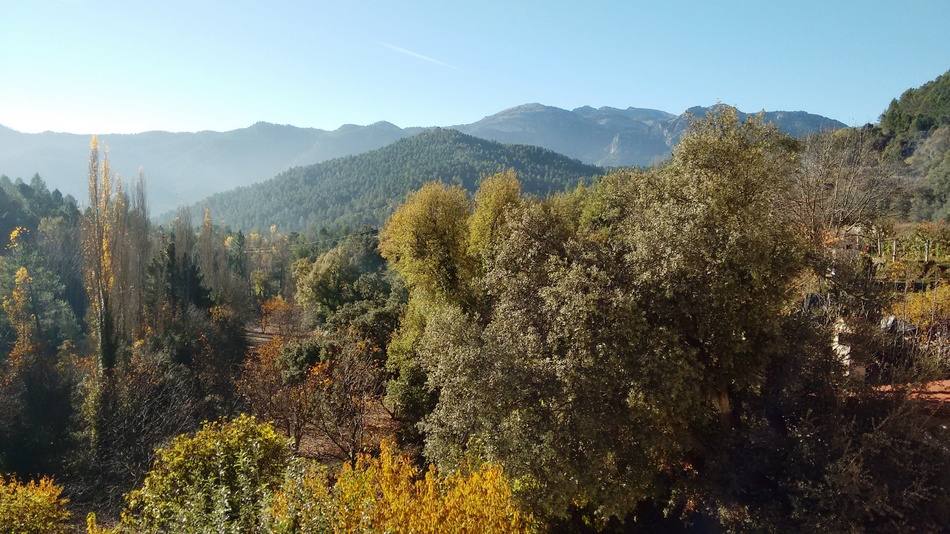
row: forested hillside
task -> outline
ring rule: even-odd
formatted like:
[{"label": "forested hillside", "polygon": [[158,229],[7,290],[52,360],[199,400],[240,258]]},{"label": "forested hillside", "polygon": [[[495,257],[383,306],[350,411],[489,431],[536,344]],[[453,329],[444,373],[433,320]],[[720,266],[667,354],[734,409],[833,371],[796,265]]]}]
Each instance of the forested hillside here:
[{"label": "forested hillside", "polygon": [[950,219],[950,71],[918,88],[909,89],[898,98],[893,100],[882,116],[878,129],[880,139],[878,143],[886,157],[902,166],[902,172],[908,177],[910,197],[903,215],[919,220],[933,219],[940,220]]},{"label": "forested hillside", "polygon": [[921,139],[928,137],[932,132],[950,123],[950,71],[917,88],[908,89],[900,97],[893,100],[881,117],[880,126],[883,132],[888,138],[888,145],[896,152],[905,157],[911,155]]},{"label": "forested hillside", "polygon": [[950,53],[950,0],[891,2],[653,2],[213,1],[0,1],[0,534],[950,534]]},{"label": "forested hillside", "polygon": [[[82,321],[89,302],[84,290],[79,253],[79,226],[82,215],[74,199],[63,195],[57,190],[50,191],[37,175],[28,184],[21,181],[12,182],[5,176],[0,177],[0,248],[6,255],[0,255],[0,293],[5,297],[13,294],[18,269],[25,266],[31,274],[31,288],[32,310],[39,333],[46,344],[56,347],[67,341],[77,342],[82,333]],[[18,337],[9,314],[0,312],[0,354],[7,355],[12,349]],[[28,447],[18,454],[36,457]],[[13,443],[17,440],[5,437]]]},{"label": "forested hillside", "polygon": [[314,228],[354,228],[364,225],[378,226],[410,191],[431,180],[457,184],[472,192],[483,177],[511,168],[521,176],[526,192],[541,195],[570,188],[601,173],[600,169],[538,147],[500,144],[444,129],[433,129],[369,153],[334,160],[320,164],[292,169],[266,182],[215,195],[193,206],[192,213],[199,213],[206,207],[223,224],[242,229],[263,229],[275,224],[283,230],[296,231]]}]

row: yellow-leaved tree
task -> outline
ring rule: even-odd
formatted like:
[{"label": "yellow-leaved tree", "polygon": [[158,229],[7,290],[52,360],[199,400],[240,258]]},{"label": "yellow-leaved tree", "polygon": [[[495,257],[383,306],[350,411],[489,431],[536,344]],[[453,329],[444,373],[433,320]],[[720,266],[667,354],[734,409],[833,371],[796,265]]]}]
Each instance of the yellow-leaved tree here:
[{"label": "yellow-leaved tree", "polygon": [[498,239],[503,226],[506,210],[520,205],[522,201],[520,183],[514,170],[510,170],[485,178],[481,183],[474,200],[474,208],[468,222],[469,230],[469,251],[472,256],[479,259],[490,257],[492,244]]},{"label": "yellow-leaved tree", "polygon": [[112,267],[112,245],[114,238],[109,215],[112,201],[111,173],[107,157],[100,165],[98,139],[94,135],[90,144],[90,153],[88,175],[89,207],[83,221],[83,233],[84,275],[94,321],[100,370],[111,369],[115,362],[116,343],[114,337],[114,320],[110,303],[110,299],[114,278]]},{"label": "yellow-leaved tree", "polygon": [[409,290],[407,309],[388,347],[387,368],[397,376],[387,384],[387,403],[403,423],[399,432],[401,443],[422,443],[416,424],[435,406],[435,397],[425,384],[426,374],[417,355],[417,345],[425,328],[427,319],[436,309],[447,306],[456,307],[473,314],[483,311],[486,291],[482,283],[484,264],[500,234],[507,211],[521,203],[520,186],[515,171],[509,170],[483,179],[473,201],[462,187],[438,182],[429,182],[410,195],[388,220],[379,235],[379,250],[390,266],[401,276]]},{"label": "yellow-leaved tree", "polygon": [[10,321],[16,334],[16,341],[9,355],[10,361],[15,365],[25,357],[35,352],[36,346],[37,319],[33,310],[32,279],[26,267],[20,267],[15,273],[14,286],[11,296],[3,300],[3,309]]}]

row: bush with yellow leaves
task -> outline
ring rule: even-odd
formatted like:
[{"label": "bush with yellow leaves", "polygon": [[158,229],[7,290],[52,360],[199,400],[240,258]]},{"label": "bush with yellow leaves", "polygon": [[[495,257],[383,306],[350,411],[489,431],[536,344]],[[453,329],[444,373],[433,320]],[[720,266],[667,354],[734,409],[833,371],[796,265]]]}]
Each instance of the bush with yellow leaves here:
[{"label": "bush with yellow leaves", "polygon": [[261,530],[272,534],[305,534],[332,531],[332,504],[326,468],[317,462],[296,458],[291,463],[285,473],[284,481],[280,488],[268,497],[261,518]]},{"label": "bush with yellow leaves", "polygon": [[0,475],[0,531],[21,534],[53,534],[69,532],[70,512],[65,508],[69,501],[62,497],[62,488],[48,478],[42,478],[38,481],[31,481],[24,484],[12,478],[7,479]]},{"label": "bush with yellow leaves", "polygon": [[98,523],[97,517],[95,513],[91,512],[86,515],[86,534],[116,534],[119,532],[118,528],[112,529],[101,526]]},{"label": "bush with yellow leaves", "polygon": [[928,291],[908,294],[904,299],[895,306],[894,313],[908,322],[917,326],[923,337],[929,338],[950,333],[950,284],[942,284]]},{"label": "bush with yellow leaves", "polygon": [[363,455],[353,464],[344,464],[332,489],[327,490],[325,473],[318,467],[302,467],[292,473],[280,491],[275,494],[265,514],[265,524],[271,532],[411,532],[415,533],[474,532],[524,532],[534,530],[534,522],[531,516],[522,512],[515,501],[507,481],[500,467],[490,463],[444,476],[431,466],[423,476],[407,456],[396,453],[391,444],[383,443],[379,457]]}]

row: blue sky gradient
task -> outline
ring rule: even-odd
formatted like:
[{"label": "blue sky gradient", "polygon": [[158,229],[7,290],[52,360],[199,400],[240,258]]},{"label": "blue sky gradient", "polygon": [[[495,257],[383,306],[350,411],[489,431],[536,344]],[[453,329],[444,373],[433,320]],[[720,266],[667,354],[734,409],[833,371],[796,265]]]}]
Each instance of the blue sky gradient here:
[{"label": "blue sky gradient", "polygon": [[657,108],[677,114],[690,106],[726,102],[747,111],[803,109],[855,125],[876,120],[891,98],[950,69],[950,1],[640,2],[477,1],[279,2],[0,0],[0,124],[23,131],[113,132],[227,130],[262,121],[332,129],[346,123],[366,124],[384,119],[402,126],[463,124],[511,106],[534,101],[571,109],[579,105]]}]

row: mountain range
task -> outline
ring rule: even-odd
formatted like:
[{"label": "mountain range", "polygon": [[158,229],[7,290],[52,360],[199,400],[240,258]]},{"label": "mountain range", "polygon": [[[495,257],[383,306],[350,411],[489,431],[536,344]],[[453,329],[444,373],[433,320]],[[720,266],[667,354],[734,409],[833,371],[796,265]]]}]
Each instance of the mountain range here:
[{"label": "mountain range", "polygon": [[[109,147],[112,167],[124,179],[144,171],[153,211],[159,213],[218,192],[259,182],[287,169],[369,151],[422,132],[424,127],[401,128],[385,121],[364,126],[346,125],[331,131],[260,122],[248,127],[224,132],[204,131],[187,133],[155,132],[100,135],[100,144]],[[528,103],[496,113],[473,123],[449,127],[476,137],[506,143],[528,144],[550,149],[589,164],[601,166],[649,165],[666,159],[688,124],[690,116],[703,116],[711,107],[694,107],[679,115],[643,108],[580,107],[573,110]],[[26,134],[0,126],[0,174],[27,179],[38,172],[51,187],[83,199],[85,193],[89,135],[48,132]],[[799,136],[826,129],[845,127],[843,123],[818,115],[801,112],[764,112],[765,119],[789,134]]]}]

